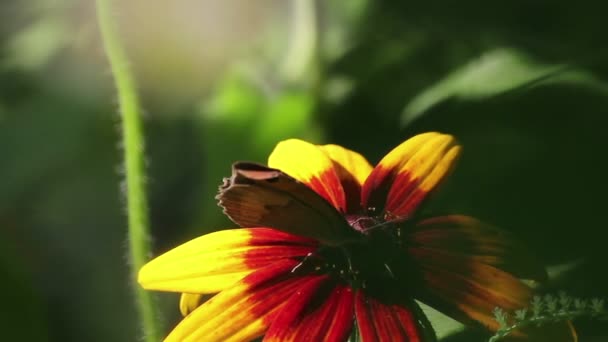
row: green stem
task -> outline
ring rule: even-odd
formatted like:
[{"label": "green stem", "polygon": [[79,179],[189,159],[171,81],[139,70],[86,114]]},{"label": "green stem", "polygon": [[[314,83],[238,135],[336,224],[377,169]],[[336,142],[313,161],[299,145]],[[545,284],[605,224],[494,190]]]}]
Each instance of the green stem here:
[{"label": "green stem", "polygon": [[145,336],[146,342],[156,342],[161,340],[160,330],[157,324],[157,320],[154,300],[150,292],[143,290],[136,282],[137,272],[146,263],[150,250],[150,245],[148,237],[149,223],[146,191],[144,182],[145,178],[144,143],[139,100],[135,88],[135,83],[130,71],[126,54],[123,48],[111,14],[111,0],[96,0],[97,15],[104,47],[108,58],[118,95],[120,110],[123,138],[126,181],[126,189],[128,216],[128,232],[132,275],[136,300]]},{"label": "green stem", "polygon": [[608,319],[608,315],[600,313],[590,313],[584,310],[579,310],[575,311],[570,311],[554,313],[555,314],[540,315],[536,317],[531,317],[508,326],[497,331],[487,342],[498,342],[512,333],[517,330],[532,325],[541,325],[554,322],[573,320],[584,316],[588,316],[597,320],[603,320]]}]

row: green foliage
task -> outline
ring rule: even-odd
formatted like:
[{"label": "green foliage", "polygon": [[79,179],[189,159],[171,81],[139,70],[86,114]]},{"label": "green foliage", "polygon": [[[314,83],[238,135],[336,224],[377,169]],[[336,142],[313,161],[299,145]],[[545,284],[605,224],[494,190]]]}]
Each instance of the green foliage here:
[{"label": "green foliage", "polygon": [[450,99],[469,100],[476,100],[480,101],[490,97],[523,90],[542,85],[565,83],[594,88],[608,95],[608,85],[596,78],[587,71],[565,65],[544,64],[537,61],[521,51],[513,49],[497,49],[488,52],[452,72],[435,84],[429,87],[413,98],[404,109],[401,119],[403,124],[408,124],[442,102]]},{"label": "green foliage", "polygon": [[564,292],[560,292],[558,296],[548,294],[544,296],[534,296],[529,307],[516,310],[512,313],[507,312],[500,308],[495,308],[494,312],[495,318],[500,327],[487,342],[496,342],[506,337],[516,330],[532,325],[542,326],[544,324],[564,321],[568,321],[581,318],[587,318],[599,320],[608,320],[608,313],[604,306],[605,300],[597,298],[589,300],[569,296]]},{"label": "green foliage", "polygon": [[25,27],[19,32],[13,36],[7,44],[7,54],[0,61],[0,67],[10,70],[16,68],[28,71],[36,71],[43,67],[64,48],[71,42],[70,29],[65,17],[55,13],[48,15],[43,15],[33,23]]}]

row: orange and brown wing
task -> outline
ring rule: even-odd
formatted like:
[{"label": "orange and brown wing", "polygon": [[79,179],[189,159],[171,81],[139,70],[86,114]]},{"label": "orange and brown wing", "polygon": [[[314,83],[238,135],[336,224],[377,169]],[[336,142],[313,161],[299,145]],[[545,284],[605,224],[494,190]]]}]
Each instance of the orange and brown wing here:
[{"label": "orange and brown wing", "polygon": [[233,172],[231,177],[226,179],[217,197],[220,205],[228,217],[236,223],[244,227],[256,227],[261,226],[268,227],[304,237],[312,238],[326,245],[339,245],[349,240],[357,238],[357,233],[351,229],[341,214],[325,199],[304,184],[279,170],[266,167],[258,164],[241,162],[233,165]]}]

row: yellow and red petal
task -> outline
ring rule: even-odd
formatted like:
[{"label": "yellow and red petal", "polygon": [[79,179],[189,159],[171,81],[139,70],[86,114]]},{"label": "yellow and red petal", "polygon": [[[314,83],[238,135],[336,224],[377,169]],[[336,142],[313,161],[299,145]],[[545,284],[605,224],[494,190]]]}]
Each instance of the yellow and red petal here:
[{"label": "yellow and red petal", "polygon": [[313,251],[315,247],[311,240],[302,238],[276,230],[267,228],[250,228],[219,231],[205,235],[190,241],[154,259],[142,267],[139,273],[138,282],[146,289],[197,294],[212,293],[218,292],[230,286],[252,272],[268,265],[284,259],[302,257]]},{"label": "yellow and red petal", "polygon": [[323,145],[318,147],[332,160],[334,168],[340,180],[345,194],[346,206],[346,213],[351,214],[356,214],[361,212],[361,187],[373,169],[369,162],[360,154],[340,146],[331,144],[329,145]]},{"label": "yellow and red petal", "polygon": [[426,336],[430,332],[425,331],[418,317],[417,310],[404,305],[400,305],[392,303],[384,303],[372,297],[368,296],[362,291],[358,291],[355,296],[355,312],[358,331],[362,342],[389,341],[419,342],[428,341]]},{"label": "yellow and red petal", "polygon": [[449,253],[455,256],[467,256],[475,261],[493,266],[508,272],[520,278],[542,281],[547,277],[545,269],[541,263],[520,243],[514,239],[512,235],[507,232],[488,225],[474,218],[462,215],[450,215],[426,219],[419,222],[408,235],[406,245],[425,249],[430,252],[437,251],[444,253]]},{"label": "yellow and red petal", "polygon": [[226,215],[236,223],[245,227],[266,226],[300,236],[311,238],[327,245],[339,245],[349,240],[357,237],[357,233],[350,227],[342,214],[328,202],[308,186],[277,169],[273,169],[259,164],[241,162],[233,164],[233,172],[230,178],[225,179],[217,198]]},{"label": "yellow and red petal", "polygon": [[427,196],[440,182],[452,167],[459,154],[461,149],[452,136],[434,132],[429,132],[412,137],[394,149],[381,160],[368,177],[362,188],[362,202],[365,208],[371,208],[379,212],[385,212],[388,216],[399,217],[410,217],[416,209]]},{"label": "yellow and red petal", "polygon": [[294,294],[277,314],[265,336],[264,341],[337,341],[335,342],[346,341],[352,328],[353,320],[353,294],[350,288],[343,285],[337,285],[327,277],[320,277],[301,287]]},{"label": "yellow and red petal", "polygon": [[263,268],[249,275],[204,303],[181,321],[168,336],[165,341],[244,341],[253,339],[262,335],[273,320],[278,310],[284,307],[286,300],[301,288],[311,282],[316,282],[319,276],[303,277],[294,277],[291,273],[292,268],[297,265],[297,261],[285,259]]},{"label": "yellow and red petal", "polygon": [[[544,268],[520,245],[507,233],[484,224],[473,218],[457,215],[452,215],[422,220],[411,230],[405,243],[409,255],[418,266],[424,281],[419,287],[417,298],[450,316],[465,323],[475,321],[492,330],[496,330],[498,326],[493,314],[494,308],[499,307],[511,312],[529,306],[532,289],[525,285],[518,277],[537,280],[542,280],[547,277]],[[540,336],[553,336],[549,340],[554,341],[569,342],[576,341],[576,334],[569,323],[527,328],[521,333],[514,333],[515,341],[525,336],[534,341]]]},{"label": "yellow and red petal", "polygon": [[497,268],[482,262],[473,257],[462,256],[434,250],[413,247],[408,249],[410,255],[418,266],[423,278],[423,282],[418,288],[417,298],[453,318],[460,321],[467,322],[475,321],[492,330],[496,330],[499,324],[494,320],[493,310],[498,306],[510,312],[527,306],[532,295],[532,290],[521,281],[512,275]]},{"label": "yellow and red petal", "polygon": [[330,203],[341,212],[345,212],[346,208],[346,204],[345,195],[338,175],[334,169],[334,163],[326,153],[317,146],[301,140],[295,139],[291,139],[279,142],[269,157],[268,162],[269,167],[278,169],[308,186]]},{"label": "yellow and red petal", "polygon": [[484,224],[474,218],[458,215],[431,218],[421,221],[409,232],[405,243],[408,253],[420,270],[425,282],[419,287],[423,289],[420,299],[458,320],[465,321],[476,321],[491,329],[497,329],[497,324],[493,315],[494,308],[499,307],[509,310],[516,310],[527,306],[532,293],[531,289],[516,277],[538,280],[543,280],[546,276],[544,268],[518,243],[507,233]]}]

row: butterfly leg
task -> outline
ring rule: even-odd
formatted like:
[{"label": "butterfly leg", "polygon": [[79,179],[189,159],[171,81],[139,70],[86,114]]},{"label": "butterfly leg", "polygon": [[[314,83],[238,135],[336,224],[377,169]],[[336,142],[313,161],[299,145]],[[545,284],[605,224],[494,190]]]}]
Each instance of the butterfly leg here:
[{"label": "butterfly leg", "polygon": [[322,259],[321,254],[324,247],[319,247],[316,251],[310,252],[305,256],[302,259],[297,265],[292,268],[291,273],[298,274],[302,274],[312,272],[319,272],[322,268]]}]

